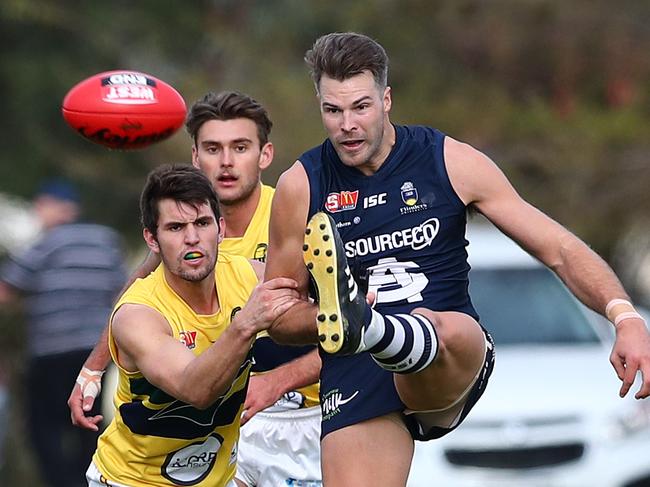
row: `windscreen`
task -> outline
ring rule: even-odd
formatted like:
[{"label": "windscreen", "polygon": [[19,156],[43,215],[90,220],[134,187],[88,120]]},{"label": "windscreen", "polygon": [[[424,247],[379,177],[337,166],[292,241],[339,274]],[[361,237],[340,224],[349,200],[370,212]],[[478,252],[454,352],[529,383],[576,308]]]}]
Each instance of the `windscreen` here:
[{"label": "windscreen", "polygon": [[473,269],[470,273],[470,295],[483,325],[492,335],[497,344],[561,344],[594,343],[600,341],[598,336],[576,301],[557,277],[545,268],[528,268],[524,269]]}]

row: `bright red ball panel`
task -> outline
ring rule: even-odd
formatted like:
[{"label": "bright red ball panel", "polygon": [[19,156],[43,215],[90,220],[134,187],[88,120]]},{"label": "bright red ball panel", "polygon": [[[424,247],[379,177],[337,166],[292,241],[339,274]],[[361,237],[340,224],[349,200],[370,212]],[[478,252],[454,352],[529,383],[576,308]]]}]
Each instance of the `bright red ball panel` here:
[{"label": "bright red ball panel", "polygon": [[132,71],[108,71],[91,76],[72,87],[63,100],[62,111],[65,121],[79,134],[92,142],[114,149],[121,149],[125,150],[143,148],[172,136],[183,125],[186,114],[186,106],[182,97],[172,86],[148,74]]}]

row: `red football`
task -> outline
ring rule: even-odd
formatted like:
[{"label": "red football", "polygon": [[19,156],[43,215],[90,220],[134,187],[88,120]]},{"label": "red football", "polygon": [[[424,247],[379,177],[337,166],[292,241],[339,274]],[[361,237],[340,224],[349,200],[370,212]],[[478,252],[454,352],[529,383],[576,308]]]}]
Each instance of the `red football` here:
[{"label": "red football", "polygon": [[108,71],[91,76],[72,87],[63,100],[62,107],[63,117],[70,126],[82,136],[91,141],[115,149],[135,149],[142,148],[170,137],[183,124],[186,114],[186,105],[180,94],[170,85],[150,75],[134,71]]}]

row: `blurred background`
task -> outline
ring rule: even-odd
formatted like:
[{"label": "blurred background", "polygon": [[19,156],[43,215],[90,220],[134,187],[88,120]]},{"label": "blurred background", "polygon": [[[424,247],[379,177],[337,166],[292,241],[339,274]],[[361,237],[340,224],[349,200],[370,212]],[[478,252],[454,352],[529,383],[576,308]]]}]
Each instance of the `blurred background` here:
[{"label": "blurred background", "polygon": [[[166,0],[123,1],[3,0],[0,5],[0,96],[4,100],[0,160],[0,256],[27,244],[34,231],[28,203],[42,179],[62,175],[79,185],[85,218],[117,228],[123,237],[133,263],[143,251],[137,201],[147,171],[161,163],[189,161],[191,141],[183,129],[165,142],[134,152],[110,151],[80,138],[63,122],[60,103],[71,86],[97,72],[126,68],[152,74],[177,88],[189,106],[206,92],[234,89],[251,94],[267,107],[274,123],[271,137],[277,151],[273,166],[263,174],[269,185],[305,150],[324,139],[312,83],[301,58],[318,36],[331,31],[359,31],[376,38],[386,48],[391,60],[389,83],[393,89],[392,122],[431,125],[488,153],[499,165],[525,198],[581,236],[615,268],[637,303],[650,305],[650,56],[650,3],[646,1],[562,0],[367,0],[363,2],[279,0],[195,0],[189,3]],[[31,456],[22,439],[24,424],[19,394],[25,336],[20,309],[9,307],[0,309],[0,382],[8,385],[12,399],[8,430],[9,441],[0,475],[0,485],[40,485],[30,468]]]}]

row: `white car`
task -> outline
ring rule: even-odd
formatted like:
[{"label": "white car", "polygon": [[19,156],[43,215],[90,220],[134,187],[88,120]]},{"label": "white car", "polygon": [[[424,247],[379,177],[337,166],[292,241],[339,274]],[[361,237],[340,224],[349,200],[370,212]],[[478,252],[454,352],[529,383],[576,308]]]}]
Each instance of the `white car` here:
[{"label": "white car", "polygon": [[468,232],[470,264],[470,294],[483,324],[491,333],[496,343],[496,365],[485,394],[459,428],[442,439],[417,443],[408,487],[542,487],[650,487],[650,401],[633,399],[639,383],[622,400],[618,395],[620,383],[609,361],[613,335],[612,328],[603,319],[580,304],[551,272],[491,226],[471,225]]}]

